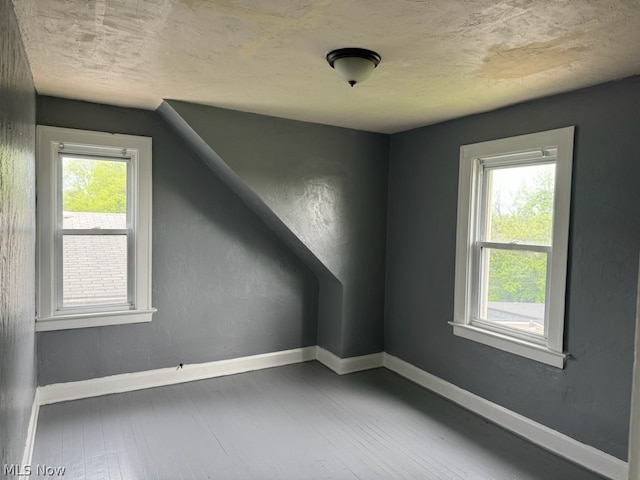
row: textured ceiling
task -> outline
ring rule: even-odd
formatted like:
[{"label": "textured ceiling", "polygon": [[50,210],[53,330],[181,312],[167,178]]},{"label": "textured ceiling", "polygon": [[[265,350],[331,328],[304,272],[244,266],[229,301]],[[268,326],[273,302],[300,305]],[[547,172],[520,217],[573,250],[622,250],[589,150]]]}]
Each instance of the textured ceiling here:
[{"label": "textured ceiling", "polygon": [[[176,99],[245,111],[373,131],[390,133],[640,73],[640,0],[124,0],[13,0],[38,93],[110,104],[155,109],[163,99]],[[327,64],[324,57],[329,50],[344,47],[365,47],[381,53],[382,62],[367,81],[350,89]]]}]

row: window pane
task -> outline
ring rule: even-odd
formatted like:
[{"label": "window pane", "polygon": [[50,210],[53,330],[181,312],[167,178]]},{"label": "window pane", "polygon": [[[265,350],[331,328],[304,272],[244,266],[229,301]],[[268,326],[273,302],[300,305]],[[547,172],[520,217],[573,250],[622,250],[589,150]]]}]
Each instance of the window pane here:
[{"label": "window pane", "polygon": [[483,276],[480,318],[506,327],[513,328],[540,335],[544,335],[544,323],[547,269],[547,253],[492,249],[483,249]]},{"label": "window pane", "polygon": [[127,176],[127,162],[115,161],[96,158],[84,158],[62,157],[63,194],[63,228],[84,229],[96,228],[109,229],[126,229],[126,220],[127,200],[126,196]]},{"label": "window pane", "polygon": [[127,286],[127,235],[63,235],[63,307],[67,307],[124,304],[128,303]]},{"label": "window pane", "polygon": [[490,168],[485,170],[487,176],[486,193],[487,197],[486,202],[487,208],[486,237],[487,241],[502,242],[514,242],[550,246],[552,239],[553,205],[555,177],[555,164],[548,164],[520,166],[504,168]]}]

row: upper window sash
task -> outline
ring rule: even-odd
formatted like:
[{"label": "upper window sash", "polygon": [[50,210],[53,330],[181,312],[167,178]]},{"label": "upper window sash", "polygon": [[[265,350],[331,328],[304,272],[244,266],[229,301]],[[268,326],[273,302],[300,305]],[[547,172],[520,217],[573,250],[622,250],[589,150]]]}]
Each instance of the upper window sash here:
[{"label": "upper window sash", "polygon": [[544,245],[515,242],[480,241],[477,241],[476,244],[479,248],[489,248],[506,250],[529,251],[537,252],[542,253],[552,253],[552,247]]},{"label": "upper window sash", "polygon": [[[490,210],[488,203],[489,199],[489,175],[492,171],[523,166],[543,165],[556,164],[557,148],[549,148],[547,149],[537,149],[500,155],[480,157],[470,160],[477,165],[475,167],[477,183],[475,191],[478,196],[476,205],[479,207],[474,213],[477,222],[475,231],[473,233],[476,241],[487,241],[487,235],[486,231],[489,221],[487,217]],[[494,241],[490,243],[503,243]],[[526,245],[519,242],[518,245]]]},{"label": "upper window sash", "polygon": [[501,167],[516,166],[521,164],[542,163],[555,162],[558,148],[554,147],[548,147],[546,148],[536,148],[519,151],[495,154],[479,155],[475,157],[481,166],[486,167]]}]

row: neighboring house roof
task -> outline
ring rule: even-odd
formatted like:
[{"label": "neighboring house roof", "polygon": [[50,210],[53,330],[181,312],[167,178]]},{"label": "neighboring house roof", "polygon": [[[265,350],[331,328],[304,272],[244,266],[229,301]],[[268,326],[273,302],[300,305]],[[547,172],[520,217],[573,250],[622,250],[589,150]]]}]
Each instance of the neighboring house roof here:
[{"label": "neighboring house roof", "polygon": [[544,335],[544,315],[545,303],[507,302],[488,302],[488,318],[493,321],[502,325],[520,330],[526,331],[540,335]]},{"label": "neighboring house roof", "polygon": [[491,318],[500,319],[506,319],[514,321],[521,321],[525,322],[530,321],[542,322],[544,318],[544,303],[507,302],[488,302],[488,309],[491,313]]},{"label": "neighboring house roof", "polygon": [[63,214],[63,227],[73,229],[88,229],[92,228],[115,229],[122,229],[126,228],[126,214],[122,213],[105,213],[83,212],[65,212]]},{"label": "neighboring house roof", "polygon": [[[65,306],[123,303],[127,302],[127,235],[101,235],[65,235],[63,241],[63,299]],[[64,228],[71,229],[115,229],[126,228],[126,214],[109,214],[78,212],[64,212],[63,219]]]}]

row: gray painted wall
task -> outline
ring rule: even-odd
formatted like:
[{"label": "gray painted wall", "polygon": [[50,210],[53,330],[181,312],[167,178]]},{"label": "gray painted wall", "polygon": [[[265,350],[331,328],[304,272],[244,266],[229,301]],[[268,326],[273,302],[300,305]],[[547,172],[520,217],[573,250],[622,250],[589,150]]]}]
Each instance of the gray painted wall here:
[{"label": "gray painted wall", "polygon": [[337,352],[341,351],[342,334],[341,329],[342,323],[343,289],[342,283],[327,268],[305,244],[273,211],[262,199],[258,194],[247,185],[167,102],[163,102],[157,111],[167,123],[191,148],[206,165],[257,215],[262,219],[265,223],[290,249],[297,256],[307,265],[317,278],[319,287],[318,302],[318,344],[332,351]]},{"label": "gray painted wall", "polygon": [[281,221],[335,277],[324,281],[320,274],[321,302],[320,307],[319,344],[341,357],[346,357],[378,352],[383,349],[383,323],[386,198],[388,161],[388,136],[371,133],[240,112],[168,100],[169,105],[193,130],[277,216]]},{"label": "gray painted wall", "polygon": [[629,443],[629,480],[640,480],[640,280],[639,278],[637,292],[636,323],[634,365],[633,370],[631,412]]},{"label": "gray painted wall", "polygon": [[21,463],[36,383],[35,338],[34,324],[35,314],[35,165],[34,149],[35,143],[35,93],[28,61],[20,37],[18,26],[10,0],[0,0],[0,468],[5,464]]},{"label": "gray painted wall", "polygon": [[[385,350],[458,386],[624,460],[627,456],[634,331],[635,292],[640,241],[640,150],[637,143],[640,124],[640,76],[616,82],[394,135],[391,140],[386,291]],[[565,346],[572,356],[563,371],[454,336],[448,323],[453,317],[458,162],[460,145],[549,129],[576,124],[566,313]]]},{"label": "gray painted wall", "polygon": [[318,282],[314,275],[236,195],[171,131],[157,113],[39,96],[37,117],[38,124],[149,136],[153,137],[153,305],[159,309],[149,324],[124,325],[38,333],[38,381],[40,385],[166,367],[183,363],[199,363],[317,344],[317,310]]}]

